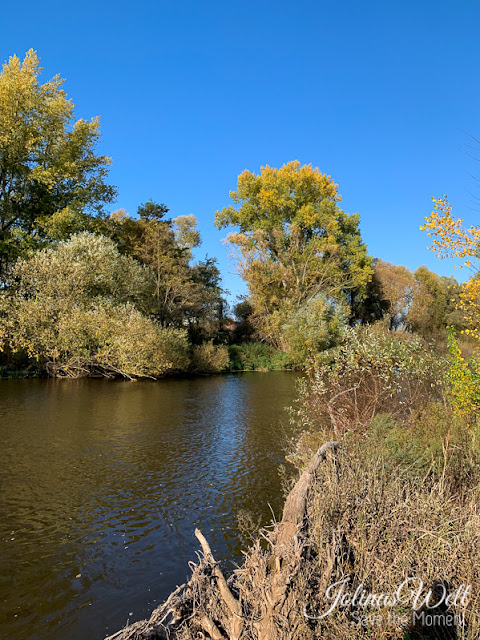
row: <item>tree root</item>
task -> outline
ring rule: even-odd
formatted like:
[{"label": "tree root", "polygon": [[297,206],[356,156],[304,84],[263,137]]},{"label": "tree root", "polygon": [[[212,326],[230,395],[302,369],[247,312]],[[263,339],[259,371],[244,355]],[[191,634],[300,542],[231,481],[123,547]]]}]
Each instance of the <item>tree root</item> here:
[{"label": "tree root", "polygon": [[262,535],[268,542],[267,551],[262,550],[258,541],[247,555],[243,566],[237,569],[227,581],[214,558],[209,545],[202,533],[197,529],[195,534],[202,548],[198,564],[191,563],[192,575],[189,581],[176,589],[162,605],[155,609],[149,620],[139,621],[110,636],[105,640],[155,640],[160,639],[191,640],[198,638],[217,640],[279,640],[287,638],[293,640],[300,637],[305,625],[305,618],[293,593],[293,587],[301,573],[305,555],[306,537],[306,514],[308,493],[314,481],[316,469],[326,457],[328,452],[336,450],[339,443],[332,441],[324,444],[317,452],[295,485],[286,500],[281,521],[269,532],[263,530]]}]

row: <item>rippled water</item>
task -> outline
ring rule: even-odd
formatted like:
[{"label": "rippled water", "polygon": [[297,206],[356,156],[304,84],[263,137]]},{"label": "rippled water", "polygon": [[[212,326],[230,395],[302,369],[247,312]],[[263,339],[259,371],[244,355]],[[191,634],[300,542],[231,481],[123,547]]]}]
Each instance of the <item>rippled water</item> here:
[{"label": "rippled water", "polygon": [[235,516],[240,509],[248,509],[268,523],[271,517],[270,506],[278,516],[282,503],[277,466],[283,459],[283,444],[290,428],[284,407],[293,401],[296,375],[288,372],[255,373],[155,382],[20,380],[0,381],[0,436],[2,464],[0,468],[0,637],[19,640],[100,639],[132,620],[142,619],[188,576],[187,561],[194,559],[198,544],[192,532],[199,525],[226,568],[230,566],[226,558],[241,558]]}]

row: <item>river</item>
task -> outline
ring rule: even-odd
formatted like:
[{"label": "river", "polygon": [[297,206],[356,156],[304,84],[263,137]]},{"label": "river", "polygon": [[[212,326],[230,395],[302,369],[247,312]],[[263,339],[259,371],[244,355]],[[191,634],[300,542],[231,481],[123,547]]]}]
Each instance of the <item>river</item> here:
[{"label": "river", "polygon": [[250,373],[145,382],[90,380],[0,380],[0,438],[2,463],[0,469],[0,637],[27,640],[100,640],[130,622],[143,618],[188,576],[188,560],[195,560],[198,543],[193,530],[199,526],[227,572],[241,556],[236,514],[246,509],[267,525],[273,512],[279,516],[283,502],[278,466],[283,461],[284,445],[291,429],[285,407],[294,402],[296,374],[289,372]]}]

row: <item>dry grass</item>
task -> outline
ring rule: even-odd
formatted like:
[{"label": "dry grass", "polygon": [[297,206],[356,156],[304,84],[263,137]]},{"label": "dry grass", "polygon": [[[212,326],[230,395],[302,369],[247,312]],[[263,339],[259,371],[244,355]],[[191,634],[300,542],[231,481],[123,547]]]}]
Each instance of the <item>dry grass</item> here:
[{"label": "dry grass", "polygon": [[[422,483],[399,469],[394,473],[379,459],[366,461],[357,451],[348,453],[344,450],[319,469],[317,481],[310,497],[308,510],[310,552],[309,573],[304,572],[297,586],[299,599],[307,604],[309,612],[316,616],[328,610],[332,603],[324,595],[328,585],[349,577],[349,590],[354,591],[359,584],[372,593],[393,592],[408,577],[422,580],[426,590],[441,582],[453,591],[462,585],[472,585],[472,592],[467,605],[450,608],[454,614],[465,614],[465,628],[449,629],[450,636],[441,628],[420,631],[412,628],[412,607],[401,605],[390,609],[398,621],[404,615],[409,621],[406,625],[390,624],[386,616],[388,609],[340,608],[326,618],[311,623],[311,638],[384,638],[431,637],[480,638],[480,621],[477,613],[480,603],[480,515],[478,511],[480,487],[473,487],[453,494],[446,481],[447,472],[435,480]],[[368,626],[355,624],[373,614],[384,619]]]},{"label": "dry grass", "polygon": [[[480,604],[480,515],[478,511],[480,486],[473,483],[458,491],[449,480],[448,459],[440,475],[431,474],[423,479],[400,467],[393,471],[382,456],[371,456],[362,445],[356,443],[330,454],[310,478],[304,473],[287,500],[284,516],[288,511],[288,504],[302,505],[293,511],[302,519],[280,523],[259,535],[267,542],[266,548],[257,540],[246,556],[245,561],[226,582],[203,537],[199,535],[203,550],[197,565],[192,565],[192,578],[180,594],[175,595],[172,601],[155,612],[150,622],[129,630],[118,638],[172,638],[191,640],[202,638],[246,640],[385,639],[434,638],[472,640],[480,637],[480,620],[477,611]],[[414,620],[412,601],[388,607],[339,606],[326,617],[319,619],[332,605],[326,594],[329,585],[348,579],[345,589],[353,593],[359,587],[370,593],[393,593],[408,578],[416,581],[409,585],[416,590],[422,580],[424,598],[429,589],[437,590],[441,584],[451,593],[464,585],[471,585],[471,593],[465,602],[432,610],[434,614],[464,616],[462,624],[420,627]],[[171,615],[175,622],[164,629],[160,623]]]}]

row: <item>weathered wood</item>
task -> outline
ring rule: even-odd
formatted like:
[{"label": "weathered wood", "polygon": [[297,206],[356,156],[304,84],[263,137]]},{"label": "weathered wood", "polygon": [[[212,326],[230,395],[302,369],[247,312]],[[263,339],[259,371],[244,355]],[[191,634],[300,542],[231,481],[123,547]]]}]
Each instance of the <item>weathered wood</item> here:
[{"label": "weathered wood", "polygon": [[289,494],[286,500],[283,511],[282,519],[278,526],[277,534],[274,538],[275,544],[280,547],[291,543],[304,523],[308,493],[312,485],[316,471],[319,466],[325,459],[328,452],[336,449],[340,444],[335,441],[329,441],[320,447],[310,462]]},{"label": "weathered wood", "polygon": [[[288,629],[288,640],[296,638],[302,621],[298,603],[293,600],[291,586],[302,569],[302,555],[305,543],[302,539],[305,532],[308,495],[315,478],[315,473],[319,466],[326,458],[329,451],[335,451],[340,443],[331,440],[320,447],[288,496],[284,506],[282,519],[269,534],[262,533],[269,543],[267,555],[257,546],[240,569],[233,573],[233,592],[214,558],[208,542],[199,529],[195,529],[195,534],[201,545],[203,554],[198,565],[193,565],[193,574],[188,583],[177,588],[165,602],[153,612],[149,620],[138,622],[111,636],[105,640],[138,640],[144,638],[156,639],[205,637],[214,640],[239,640],[243,639],[268,640],[286,640],[285,630]],[[241,580],[241,575],[251,576],[251,593],[245,592],[245,585]],[[201,603],[197,600],[201,591]],[[237,598],[234,592],[243,595]]]}]

